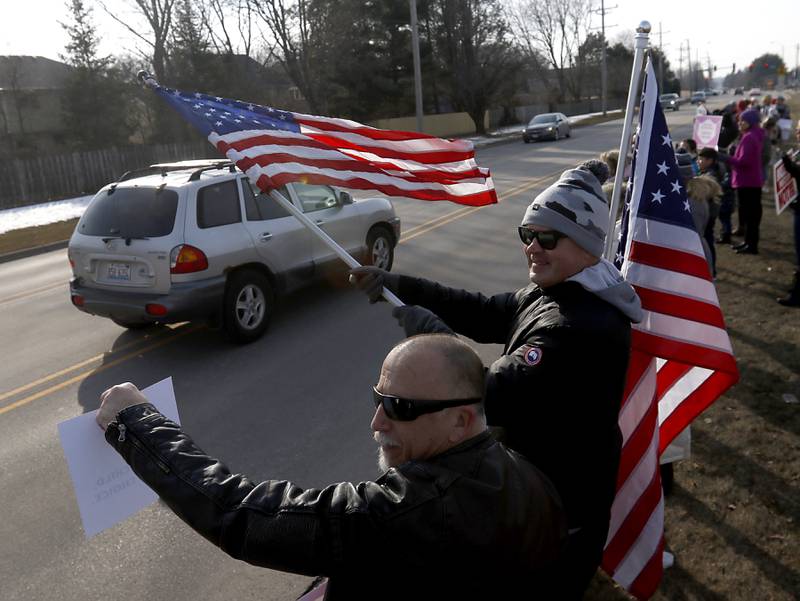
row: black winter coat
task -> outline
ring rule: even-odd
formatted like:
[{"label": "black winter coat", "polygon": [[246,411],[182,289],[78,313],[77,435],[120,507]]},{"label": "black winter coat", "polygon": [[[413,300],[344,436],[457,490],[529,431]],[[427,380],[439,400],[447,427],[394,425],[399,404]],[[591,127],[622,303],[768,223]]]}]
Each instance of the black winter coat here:
[{"label": "black winter coat", "polygon": [[618,417],[630,351],[630,320],[619,310],[575,282],[565,282],[544,290],[532,284],[516,292],[487,296],[445,287],[426,280],[400,276],[397,294],[407,304],[421,305],[434,312],[453,330],[478,342],[504,344],[503,355],[488,368],[485,404],[489,424],[504,428],[508,445],[528,458],[551,479],[562,498],[570,529],[579,528],[590,531],[589,535],[601,549],[608,529],[610,509],[614,496],[621,444]]},{"label": "black winter coat", "polygon": [[559,557],[566,534],[560,501],[551,483],[527,460],[498,443],[487,431],[427,461],[409,462],[389,471],[375,482],[341,483],[322,489],[302,489],[288,481],[268,481],[256,484],[206,454],[176,425],[147,403],[125,408],[107,428],[106,437],[142,480],[150,486],[176,514],[199,533],[233,557],[252,564],[300,574],[329,576],[330,580],[326,599],[400,599],[495,598],[498,592],[509,597],[521,588],[535,591],[547,585],[549,568]]}]

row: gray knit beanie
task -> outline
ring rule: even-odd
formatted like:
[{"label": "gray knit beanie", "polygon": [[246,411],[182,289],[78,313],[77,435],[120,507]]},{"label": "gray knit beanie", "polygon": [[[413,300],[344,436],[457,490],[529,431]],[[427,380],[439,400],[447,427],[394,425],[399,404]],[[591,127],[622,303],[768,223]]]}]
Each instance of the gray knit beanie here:
[{"label": "gray knit beanie", "polygon": [[598,257],[602,257],[609,219],[609,208],[602,187],[609,174],[608,168],[602,161],[590,160],[573,169],[565,171],[557,182],[546,189],[536,197],[527,209],[522,221],[521,225],[536,225],[549,228],[564,234],[592,255]]}]

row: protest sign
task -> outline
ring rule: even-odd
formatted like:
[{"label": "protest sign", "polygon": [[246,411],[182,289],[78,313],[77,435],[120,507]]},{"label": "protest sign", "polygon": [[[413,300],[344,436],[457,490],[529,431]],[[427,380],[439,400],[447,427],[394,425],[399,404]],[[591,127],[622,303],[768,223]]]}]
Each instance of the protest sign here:
[{"label": "protest sign", "polygon": [[780,159],[773,166],[773,188],[776,207],[776,213],[779,215],[798,195],[797,181],[788,172]]},{"label": "protest sign", "polygon": [[710,147],[717,147],[721,129],[722,117],[715,115],[699,115],[694,118],[693,131],[693,138],[699,148]]},{"label": "protest sign", "polygon": [[[87,539],[129,517],[156,500],[158,496],[137,477],[117,452],[106,442],[104,432],[96,423],[96,410],[59,423],[58,428],[62,446],[73,484],[85,535]],[[141,391],[157,409],[171,420],[179,423],[177,407],[171,378],[167,378]]]}]

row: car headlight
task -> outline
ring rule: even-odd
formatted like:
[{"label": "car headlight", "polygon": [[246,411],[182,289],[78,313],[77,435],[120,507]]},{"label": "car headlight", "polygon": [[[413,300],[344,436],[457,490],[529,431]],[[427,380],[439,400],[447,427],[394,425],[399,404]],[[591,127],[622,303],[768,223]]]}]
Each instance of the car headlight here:
[{"label": "car headlight", "polygon": [[547,131],[554,131],[555,127],[551,126],[549,127],[548,127]]}]

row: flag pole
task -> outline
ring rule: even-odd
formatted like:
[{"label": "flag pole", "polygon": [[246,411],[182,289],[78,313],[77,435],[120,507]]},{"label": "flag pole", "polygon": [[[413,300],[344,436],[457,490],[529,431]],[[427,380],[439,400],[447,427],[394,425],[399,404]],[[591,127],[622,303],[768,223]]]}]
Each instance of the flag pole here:
[{"label": "flag pole", "polygon": [[606,259],[613,261],[615,252],[614,245],[616,241],[613,234],[615,230],[616,217],[620,203],[621,187],[632,134],[632,124],[634,116],[634,107],[638,98],[637,94],[642,71],[644,53],[649,43],[650,23],[646,21],[641,21],[634,37],[635,51],[622,135],[620,143],[618,164],[615,176],[610,209],[608,234],[606,238],[605,255]]},{"label": "flag pole", "polygon": [[[348,267],[353,268],[359,267],[361,265],[335,241],[329,236],[315,223],[311,220],[280,192],[274,189],[269,192],[270,197],[272,198],[286,210],[296,217],[304,226],[310,230],[338,256]],[[387,301],[396,306],[402,306],[405,304],[393,293],[384,287],[381,293]]]},{"label": "flag pole", "polygon": [[[281,193],[276,190],[270,190],[269,195],[287,211],[295,217],[308,229],[333,251],[348,267],[353,268],[360,267],[359,263],[336,242],[325,233],[317,224],[312,221]],[[137,74],[138,79],[146,86],[155,89],[159,86],[156,80],[146,71],[140,70]],[[396,295],[384,287],[381,293],[387,301],[396,306],[403,306],[404,304]],[[257,182],[247,174],[252,183],[260,188]],[[232,163],[237,164],[232,157],[228,156]]]}]

